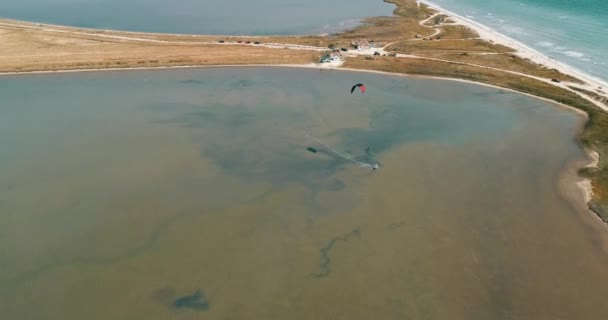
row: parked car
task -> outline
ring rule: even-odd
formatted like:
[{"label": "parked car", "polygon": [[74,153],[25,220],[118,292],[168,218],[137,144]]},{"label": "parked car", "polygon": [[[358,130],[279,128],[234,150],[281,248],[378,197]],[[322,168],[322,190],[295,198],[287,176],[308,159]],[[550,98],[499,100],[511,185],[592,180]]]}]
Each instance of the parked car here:
[{"label": "parked car", "polygon": [[346,48],[342,48],[339,50],[344,51],[348,51],[348,49]]}]

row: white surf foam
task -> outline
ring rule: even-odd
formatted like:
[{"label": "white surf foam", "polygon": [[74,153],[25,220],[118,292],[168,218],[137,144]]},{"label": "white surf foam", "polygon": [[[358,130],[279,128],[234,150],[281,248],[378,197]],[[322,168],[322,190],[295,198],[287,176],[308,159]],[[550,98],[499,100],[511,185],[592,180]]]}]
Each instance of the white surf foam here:
[{"label": "white surf foam", "polygon": [[565,51],[564,54],[570,57],[579,58],[581,58],[585,56],[584,53],[579,52],[575,51]]},{"label": "white surf foam", "polygon": [[547,41],[540,41],[542,42],[538,42],[537,45],[543,47],[552,47],[555,45],[551,42]]}]

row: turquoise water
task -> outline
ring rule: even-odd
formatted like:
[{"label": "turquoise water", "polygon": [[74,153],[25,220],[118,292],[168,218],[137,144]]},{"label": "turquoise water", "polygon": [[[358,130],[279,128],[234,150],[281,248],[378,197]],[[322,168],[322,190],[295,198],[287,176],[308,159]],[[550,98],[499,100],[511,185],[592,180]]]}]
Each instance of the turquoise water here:
[{"label": "turquoise water", "polygon": [[[608,256],[601,246],[607,235],[590,215],[577,213],[554,187],[566,163],[583,156],[573,138],[582,120],[573,113],[532,97],[464,83],[360,73],[276,68],[213,68],[184,70],[108,72],[0,77],[0,314],[3,319],[61,320],[92,319],[421,319],[455,320],[520,319],[603,319],[607,313]],[[360,162],[381,163],[378,171],[362,168],[341,156],[344,152]],[[349,93],[352,83],[366,83],[366,95]]]},{"label": "turquoise water", "polygon": [[168,33],[223,34],[310,34],[327,33],[357,25],[359,19],[370,16],[390,15],[394,6],[385,4],[380,0],[334,0],[330,1],[320,0],[259,0],[255,1],[239,0],[224,1],[210,0],[126,0],[1,0],[0,5],[0,17],[82,27]]},{"label": "turquoise water", "polygon": [[604,80],[608,80],[608,61],[607,57],[608,45],[608,1],[600,0],[489,0],[482,1],[474,0],[434,0],[429,1],[456,13],[465,16],[490,27],[499,32],[522,42],[556,60],[564,62],[584,72]]}]

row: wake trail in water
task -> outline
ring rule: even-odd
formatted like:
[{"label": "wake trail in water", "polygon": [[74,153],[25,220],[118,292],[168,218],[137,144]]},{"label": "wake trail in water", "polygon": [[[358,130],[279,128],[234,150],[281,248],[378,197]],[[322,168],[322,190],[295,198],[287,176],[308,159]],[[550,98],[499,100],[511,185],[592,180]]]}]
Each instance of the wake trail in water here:
[{"label": "wake trail in water", "polygon": [[375,164],[363,162],[357,160],[352,156],[346,153],[340,151],[336,149],[330,145],[311,135],[305,132],[300,131],[300,133],[309,138],[322,145],[332,153],[363,168],[373,169],[377,169],[379,167],[378,164]]}]

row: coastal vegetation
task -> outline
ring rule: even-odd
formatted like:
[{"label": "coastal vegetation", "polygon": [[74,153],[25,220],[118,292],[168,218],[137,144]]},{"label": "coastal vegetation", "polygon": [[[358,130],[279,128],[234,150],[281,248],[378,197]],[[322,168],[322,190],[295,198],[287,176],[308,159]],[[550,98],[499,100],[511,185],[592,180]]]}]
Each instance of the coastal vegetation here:
[{"label": "coastal vegetation", "polygon": [[[45,25],[20,21],[0,20],[0,73],[121,68],[142,68],[184,66],[266,64],[312,64],[317,62],[328,48],[349,48],[354,40],[367,39],[383,54],[369,55],[345,53],[345,67],[357,69],[468,80],[514,90],[558,102],[583,111],[589,116],[580,137],[583,148],[596,151],[600,157],[597,167],[581,169],[581,175],[591,180],[593,192],[589,207],[604,220],[608,221],[608,152],[608,113],[599,106],[604,105],[608,108],[605,95],[584,87],[581,80],[516,55],[512,48],[481,39],[476,31],[455,23],[449,17],[413,0],[384,0],[396,6],[393,17],[366,18],[361,26],[338,34],[325,36],[280,36],[274,37],[252,36],[196,36],[98,30]],[[560,84],[551,84],[551,79],[560,80]]]}]

